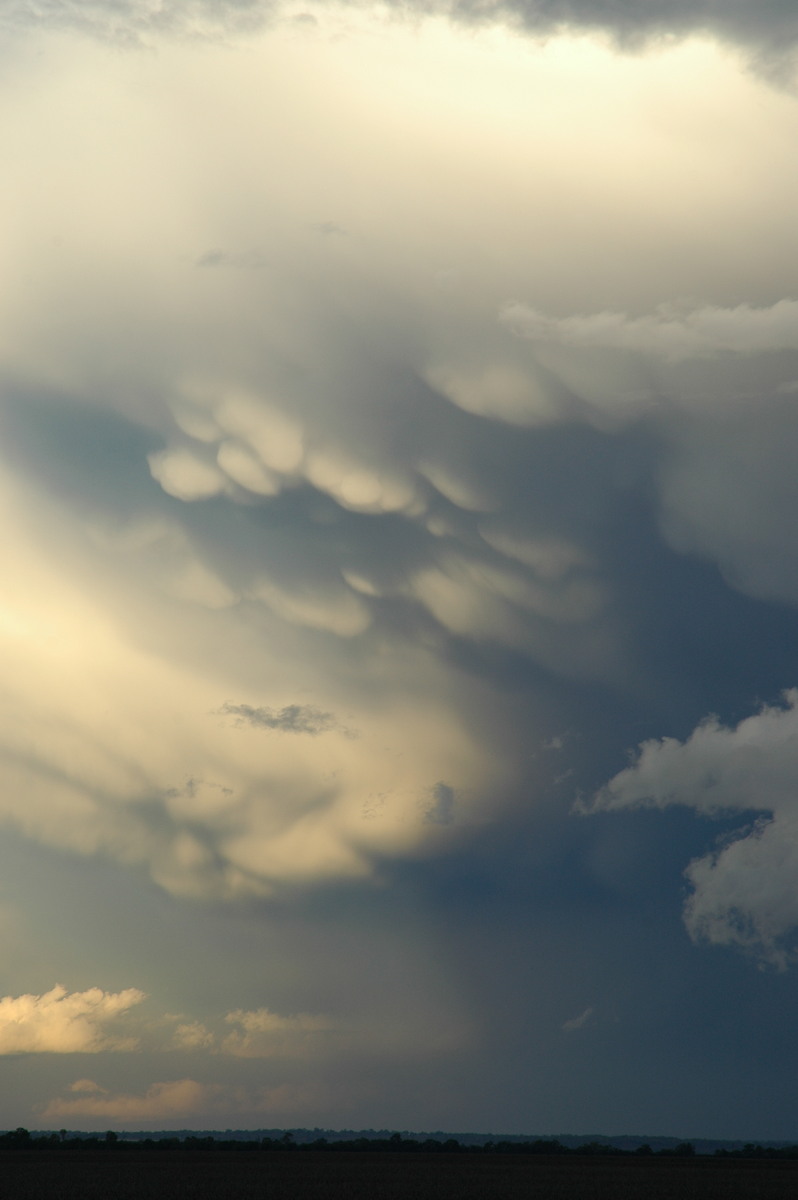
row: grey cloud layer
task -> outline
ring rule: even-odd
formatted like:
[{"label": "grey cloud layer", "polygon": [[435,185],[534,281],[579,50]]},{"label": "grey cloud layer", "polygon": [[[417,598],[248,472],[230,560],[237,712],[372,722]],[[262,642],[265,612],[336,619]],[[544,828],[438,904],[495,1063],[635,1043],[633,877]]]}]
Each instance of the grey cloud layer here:
[{"label": "grey cloud layer", "polygon": [[233,718],[236,724],[248,724],[255,727],[283,732],[307,734],[314,736],[338,727],[338,723],[332,714],[316,709],[311,706],[294,704],[285,706],[279,710],[242,704],[225,703],[218,712]]},{"label": "grey cloud layer", "polygon": [[[691,46],[640,62],[570,43],[544,51],[507,37],[503,57],[446,27],[401,33],[373,21],[359,42],[276,30],[248,48],[203,47],[204,70],[181,45],[118,62],[87,41],[48,44],[38,110],[13,93],[20,129],[9,201],[27,237],[8,239],[9,277],[0,523],[10,582],[2,600],[2,819],[33,839],[136,866],[177,895],[230,900],[386,875],[389,865],[456,851],[490,825],[569,785],[571,758],[553,767],[537,749],[590,708],[645,704],[648,722],[689,702],[689,725],[697,719],[692,663],[661,688],[645,652],[677,604],[676,553],[701,554],[745,594],[795,603],[796,307],[781,276],[793,276],[794,108],[715,49]],[[47,155],[61,199],[56,242],[29,145]],[[464,120],[478,74],[486,120]],[[763,105],[770,138],[744,120]],[[616,80],[600,101],[584,80]],[[672,64],[693,66],[675,95]],[[384,88],[387,67],[413,87]],[[755,167],[739,182],[740,145]],[[340,224],[347,237],[319,237],[319,228]],[[700,285],[708,300],[679,302]]]},{"label": "grey cloud layer", "polygon": [[[607,33],[632,48],[650,39],[681,37],[694,33],[715,35],[748,46],[762,65],[774,69],[784,64],[798,40],[798,19],[790,0],[656,0],[643,4],[628,0],[501,0],[488,8],[471,0],[417,0],[411,7],[420,14],[443,14],[470,24],[509,23],[533,33],[549,34],[566,31]],[[67,7],[54,0],[47,0],[33,8],[27,0],[16,0],[4,10],[3,23],[9,28],[33,23],[78,29],[125,41],[147,40],[163,32],[216,37],[232,31],[249,31],[284,13],[284,5],[266,0],[170,0],[154,5],[145,0],[128,0],[113,6],[100,0],[84,0]],[[300,13],[298,20],[313,21],[308,13]]]}]

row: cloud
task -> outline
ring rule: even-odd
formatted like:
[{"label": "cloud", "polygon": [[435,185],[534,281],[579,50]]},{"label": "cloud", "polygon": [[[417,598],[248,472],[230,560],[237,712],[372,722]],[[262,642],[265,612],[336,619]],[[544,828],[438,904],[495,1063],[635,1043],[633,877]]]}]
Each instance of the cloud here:
[{"label": "cloud", "polygon": [[218,711],[222,714],[233,717],[236,725],[248,724],[256,728],[275,730],[280,732],[308,734],[314,736],[340,727],[333,715],[308,705],[290,704],[276,711],[265,706],[255,707],[250,705],[225,703]]},{"label": "cloud", "polygon": [[[414,0],[412,7],[417,14],[443,16],[468,25],[506,24],[534,35],[550,35],[566,31],[608,34],[630,50],[652,40],[686,37],[697,33],[720,37],[747,47],[757,63],[774,71],[783,65],[798,38],[798,23],[790,6],[781,0],[734,0],[722,4],[715,0],[657,0],[644,6],[615,4],[610,0],[505,0],[488,7],[475,6],[471,0]],[[235,32],[244,33],[261,27],[284,15],[291,21],[310,24],[314,12],[297,15],[273,0],[244,3],[239,0],[164,0],[156,6],[146,0],[124,0],[113,5],[106,0],[83,0],[80,5],[66,8],[56,0],[17,0],[5,14],[5,27],[22,28],[37,21],[53,28],[75,28],[114,41],[148,43],[161,34],[216,38]],[[318,18],[324,12],[325,4],[311,6]]]},{"label": "cloud", "polygon": [[[230,44],[204,48],[212,67],[198,93],[190,49],[170,42],[158,56],[130,55],[120,77],[115,56],[82,39],[43,39],[36,109],[4,83],[19,129],[11,202],[21,235],[8,240],[6,330],[0,522],[8,580],[0,613],[0,822],[50,846],[139,868],[171,893],[221,901],[340,880],[379,880],[397,860],[450,851],[503,814],[548,720],[541,703],[528,721],[507,678],[524,679],[524,695],[585,680],[625,686],[635,671],[626,600],[617,583],[617,534],[635,503],[642,455],[635,419],[656,448],[663,525],[671,542],[721,558],[720,537],[701,529],[710,482],[698,456],[685,485],[678,481],[696,415],[653,400],[679,371],[741,364],[731,351],[685,360],[556,342],[544,347],[515,336],[494,318],[500,299],[525,288],[536,313],[621,313],[613,337],[661,346],[668,319],[650,295],[692,294],[700,281],[717,301],[682,312],[668,338],[716,346],[734,322],[771,332],[792,302],[730,303],[724,236],[759,261],[763,247],[738,233],[739,153],[762,168],[745,173],[769,200],[767,242],[783,246],[795,220],[787,196],[792,129],[779,102],[704,43],[633,61],[571,39],[533,50],[506,34],[493,46],[434,22],[410,33],[363,13],[363,28],[335,38],[277,25],[242,54]],[[468,154],[453,134],[477,76],[488,122],[472,126]],[[38,156],[52,164],[62,243],[53,248],[50,210],[39,206]],[[249,128],[273,149],[280,173],[228,133]],[[151,18],[154,31],[208,11],[164,5]],[[543,147],[531,189],[520,111]],[[352,237],[309,236],[329,212]],[[319,155],[333,128],[347,130],[342,157]],[[743,120],[756,106],[772,133],[765,145]],[[734,479],[738,441],[725,448],[717,475]],[[158,190],[122,187],[121,165],[137,179],[158,178]],[[714,170],[696,175],[708,152],[683,131],[705,130]],[[193,121],[161,120],[179,92]],[[386,54],[410,88],[385,89]],[[769,516],[752,500],[749,542]],[[269,269],[236,268],[253,246]],[[146,27],[148,6],[122,6]],[[705,446],[718,430],[707,405]],[[708,255],[676,254],[685,239]],[[614,292],[620,261],[635,263]],[[784,410],[771,439],[784,445]],[[523,786],[535,796],[543,766]],[[430,219],[408,220],[409,200]],[[672,71],[689,81],[674,97]],[[254,198],[234,213],[230,197]],[[281,112],[297,115],[288,137]],[[359,732],[356,746],[336,714]],[[712,374],[713,401],[726,381]],[[620,142],[597,135],[622,127]],[[711,506],[722,512],[725,482]]]},{"label": "cloud", "polygon": [[687,927],[694,939],[750,949],[780,964],[792,957],[798,913],[798,690],[790,689],[780,706],[766,706],[734,727],[723,726],[714,716],[702,722],[684,742],[668,738],[644,742],[630,765],[610,780],[587,807],[589,812],[684,805],[707,817],[720,817],[736,813],[763,814],[723,839],[714,851],[693,861],[685,872],[693,890],[684,908]]},{"label": "cloud", "polygon": [[650,355],[673,362],[696,358],[712,357],[722,353],[744,355],[798,349],[798,301],[783,298],[772,305],[758,308],[745,303],[730,309],[706,306],[681,311],[664,305],[656,313],[640,317],[609,311],[556,318],[521,304],[509,304],[502,310],[501,319],[513,332],[531,341],[580,348],[602,348]]},{"label": "cloud", "polygon": [[231,0],[168,0],[155,4],[147,0],[122,0],[117,5],[104,0],[83,0],[78,4],[66,8],[57,0],[45,0],[38,6],[27,0],[17,0],[5,13],[1,28],[10,29],[25,28],[36,21],[49,28],[78,30],[111,41],[131,45],[149,44],[153,38],[163,35],[190,35],[203,37],[218,37],[237,31],[244,32],[263,26],[275,7],[266,0],[250,4]]},{"label": "cloud", "polygon": [[320,1015],[302,1013],[284,1016],[265,1008],[252,1011],[236,1010],[227,1014],[225,1019],[227,1023],[238,1027],[221,1041],[221,1052],[242,1058],[280,1057],[287,1055],[291,1057],[303,1056],[317,1052],[319,1035],[328,1034],[336,1028],[330,1018]]},{"label": "cloud", "polygon": [[[190,1079],[153,1083],[143,1095],[125,1094],[110,1095],[103,1089],[72,1098],[56,1098],[47,1103],[41,1113],[42,1119],[92,1117],[107,1119],[122,1123],[135,1122],[146,1124],[215,1112],[225,1100],[225,1089],[222,1085],[201,1083]],[[78,1090],[73,1084],[70,1091]]]},{"label": "cloud", "polygon": [[213,464],[206,462],[186,448],[176,448],[151,455],[148,459],[153,477],[158,481],[167,493],[181,500],[190,502],[207,499],[218,494],[224,490],[224,477]]},{"label": "cloud", "polygon": [[0,1001],[0,1054],[56,1053],[61,1054],[135,1050],[140,1040],[120,1032],[115,1026],[131,1007],[145,1000],[145,994],[132,987],[118,993],[108,993],[96,988],[71,993],[57,984],[50,992],[40,995],[5,996]]},{"label": "cloud", "polygon": [[215,1041],[214,1034],[200,1021],[184,1021],[176,1025],[169,1048],[181,1050],[189,1050],[206,1049],[212,1046]]},{"label": "cloud", "polygon": [[424,807],[425,818],[429,823],[437,825],[451,825],[455,819],[455,810],[456,798],[454,790],[444,782],[438,782],[431,791],[429,800]]},{"label": "cloud", "polygon": [[110,1093],[102,1088],[91,1094],[53,1098],[42,1107],[39,1114],[42,1121],[58,1119],[77,1123],[87,1119],[141,1128],[157,1125],[169,1128],[200,1118],[205,1125],[226,1116],[239,1117],[243,1124],[255,1124],[259,1115],[270,1114],[286,1117],[319,1110],[332,1101],[332,1092],[323,1085],[311,1083],[297,1084],[288,1083],[271,1087],[255,1088],[219,1083],[200,1082],[190,1078],[154,1083],[142,1093]]},{"label": "cloud", "polygon": [[729,585],[756,597],[798,604],[798,546],[790,513],[798,497],[793,461],[798,443],[798,422],[791,390],[798,361],[798,302],[787,297],[765,306],[664,306],[642,318],[611,310],[556,318],[519,304],[506,307],[501,320],[530,344],[537,363],[561,384],[560,400],[542,413],[535,392],[528,393],[526,411],[519,408],[512,419],[531,423],[581,418],[613,432],[633,424],[656,432],[662,449],[657,481],[661,529],[668,542],[681,553],[698,554],[717,563]]},{"label": "cloud", "polygon": [[563,1031],[567,1033],[574,1032],[584,1027],[590,1020],[594,1012],[593,1006],[588,1006],[582,1013],[575,1017],[564,1022],[561,1027]]},{"label": "cloud", "polygon": [[217,249],[212,249],[199,256],[196,261],[196,265],[201,268],[232,268],[238,270],[258,270],[264,268],[267,264],[263,256],[256,250],[234,252]]}]

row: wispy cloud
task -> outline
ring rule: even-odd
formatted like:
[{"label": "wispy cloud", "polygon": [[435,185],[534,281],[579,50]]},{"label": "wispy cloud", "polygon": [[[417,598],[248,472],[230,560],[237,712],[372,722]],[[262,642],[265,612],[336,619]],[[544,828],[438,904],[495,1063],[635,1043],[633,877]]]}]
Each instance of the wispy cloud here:
[{"label": "wispy cloud", "polygon": [[342,729],[333,714],[308,705],[291,704],[278,709],[273,709],[266,706],[255,707],[247,704],[238,704],[226,703],[218,710],[220,714],[231,717],[236,725],[249,725],[256,728],[286,733],[305,734],[316,736],[322,733]]},{"label": "wispy cloud", "polygon": [[229,268],[237,270],[257,270],[262,269],[267,265],[267,261],[258,250],[239,251],[235,252],[216,249],[207,251],[197,258],[196,265],[201,268]]},{"label": "wispy cloud", "polygon": [[238,1010],[226,1014],[225,1021],[236,1028],[221,1041],[221,1051],[234,1057],[249,1058],[262,1058],[286,1055],[301,1056],[317,1048],[318,1036],[335,1030],[335,1024],[330,1018],[315,1014],[300,1013],[291,1015],[282,1015],[265,1008],[252,1011]]},{"label": "wispy cloud", "polygon": [[563,1022],[561,1028],[564,1032],[569,1033],[579,1030],[585,1027],[592,1018],[594,1011],[593,1007],[589,1006],[579,1015]]},{"label": "wispy cloud", "polygon": [[85,1117],[105,1118],[123,1123],[132,1121],[145,1123],[165,1121],[180,1117],[190,1117],[196,1114],[213,1112],[226,1098],[226,1090],[222,1085],[202,1083],[189,1079],[154,1083],[142,1094],[110,1094],[104,1089],[88,1090],[82,1080],[79,1088],[72,1084],[72,1091],[81,1090],[79,1095],[52,1099],[42,1108],[41,1119]]}]

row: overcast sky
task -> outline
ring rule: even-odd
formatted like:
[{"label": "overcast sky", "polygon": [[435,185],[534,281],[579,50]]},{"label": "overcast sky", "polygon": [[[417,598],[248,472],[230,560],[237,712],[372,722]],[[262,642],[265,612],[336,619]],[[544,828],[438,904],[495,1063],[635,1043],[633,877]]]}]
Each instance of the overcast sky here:
[{"label": "overcast sky", "polygon": [[795,0],[516,0],[488,5],[273,5],[222,0],[12,0],[0,18],[0,278],[0,881],[0,1126],[39,1128],[385,1127],[416,1130],[798,1138],[798,470],[798,110]]}]

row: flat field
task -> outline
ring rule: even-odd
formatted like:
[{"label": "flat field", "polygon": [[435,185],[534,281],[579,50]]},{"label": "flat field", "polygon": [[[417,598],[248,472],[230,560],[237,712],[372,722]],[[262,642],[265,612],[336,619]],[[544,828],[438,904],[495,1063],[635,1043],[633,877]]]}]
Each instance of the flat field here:
[{"label": "flat field", "polygon": [[116,1150],[16,1151],[0,1155],[0,1197],[4,1200],[628,1200],[779,1200],[798,1197],[798,1161],[716,1159],[511,1155],[494,1154],[297,1152]]}]

